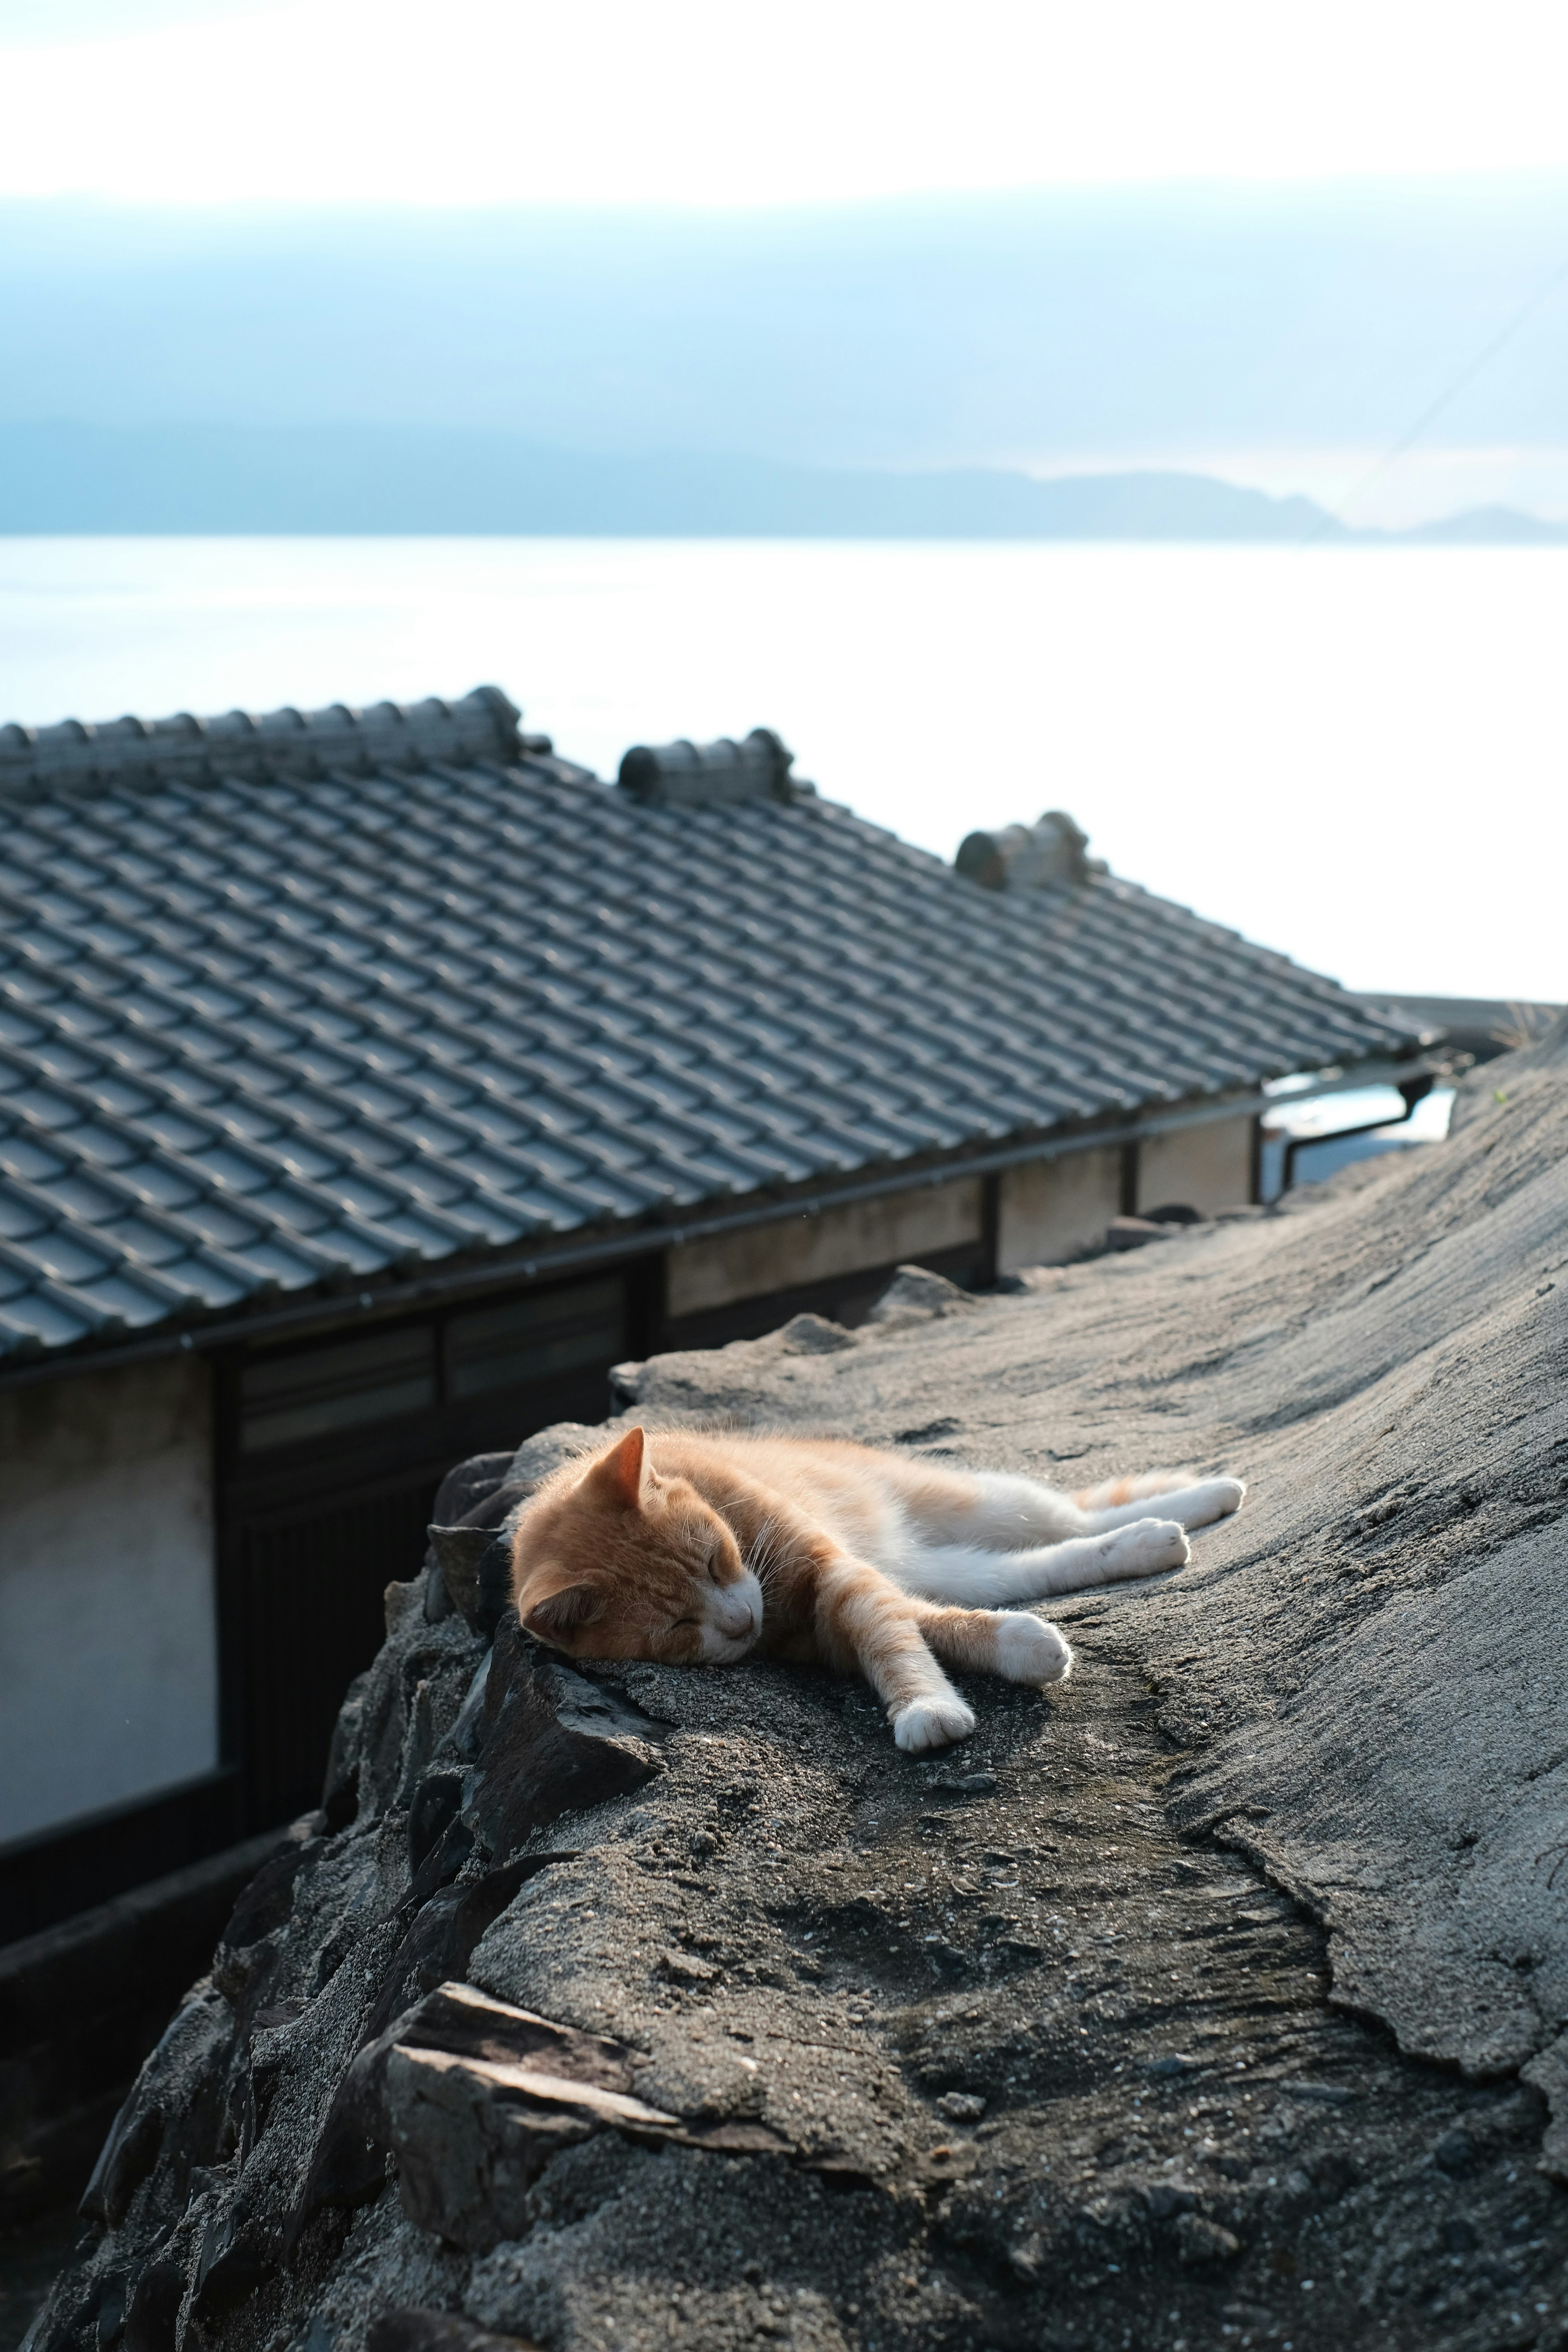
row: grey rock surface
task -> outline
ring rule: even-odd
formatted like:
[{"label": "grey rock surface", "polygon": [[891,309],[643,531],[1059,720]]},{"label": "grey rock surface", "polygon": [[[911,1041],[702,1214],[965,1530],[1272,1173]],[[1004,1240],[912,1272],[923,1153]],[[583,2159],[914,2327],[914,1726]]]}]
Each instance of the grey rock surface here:
[{"label": "grey rock surface", "polygon": [[[78,2247],[34,2336],[36,2352],[81,2346],[321,2352],[505,2336],[545,2347],[1100,2347],[1568,2344],[1568,1764],[1563,1516],[1568,1504],[1568,1035],[1478,1084],[1447,1145],[1357,1168],[1275,1213],[1174,1228],[1161,1246],[1047,1273],[984,1301],[911,1273],[858,1334],[803,1317],[770,1339],[617,1369],[622,1416],[824,1428],[1080,1486],[1116,1470],[1186,1463],[1247,1476],[1249,1500],[1174,1579],[1059,1603],[1079,1667],[1047,1695],[977,1682],[974,1738],[923,1763],[899,1755],[867,1689],[781,1668],[573,1670],[431,1600],[433,1569],[388,1589],[388,1643],[344,1707],[331,1800],[258,1879],[115,2128]],[[533,1440],[490,1481],[522,1490],[594,1433],[567,1428]]]}]

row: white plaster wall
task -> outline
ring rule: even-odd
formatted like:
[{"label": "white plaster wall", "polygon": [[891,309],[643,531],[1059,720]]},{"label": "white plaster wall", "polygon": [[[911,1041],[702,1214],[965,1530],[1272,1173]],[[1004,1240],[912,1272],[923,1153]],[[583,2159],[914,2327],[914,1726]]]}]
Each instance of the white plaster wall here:
[{"label": "white plaster wall", "polygon": [[997,1264],[999,1273],[1014,1273],[1026,1265],[1062,1263],[1079,1249],[1102,1242],[1108,1224],[1121,1212],[1121,1147],[1101,1146],[1017,1166],[1003,1172],[1000,1190]]},{"label": "white plaster wall", "polygon": [[1205,1213],[1247,1203],[1251,1199],[1253,1118],[1249,1114],[1232,1119],[1220,1119],[1143,1139],[1139,1148],[1137,1198],[1139,1212],[1182,1202]]},{"label": "white plaster wall", "polygon": [[672,1318],[979,1239],[984,1215],[981,1181],[972,1178],[834,1208],[815,1216],[799,1215],[673,1248],[668,1259],[668,1309]]},{"label": "white plaster wall", "polygon": [[76,1816],[154,1792],[214,1767],[217,1757],[210,1374],[198,1358],[69,1378],[0,1392],[0,1842],[64,1823]]}]

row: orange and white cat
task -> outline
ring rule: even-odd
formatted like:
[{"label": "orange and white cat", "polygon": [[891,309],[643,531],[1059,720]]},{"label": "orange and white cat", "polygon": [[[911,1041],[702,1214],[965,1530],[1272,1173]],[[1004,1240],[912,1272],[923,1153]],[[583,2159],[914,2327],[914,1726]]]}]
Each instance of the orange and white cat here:
[{"label": "orange and white cat", "polygon": [[[967,1736],[975,1718],[947,1679],[944,1665],[1044,1687],[1069,1673],[1073,1654],[1058,1628],[1013,1604],[1178,1569],[1190,1558],[1185,1532],[1237,1510],[1246,1488],[1232,1477],[1184,1484],[1176,1474],[1148,1474],[1069,1497],[1022,1475],[957,1470],[839,1440],[633,1429],[600,1454],[571,1461],[551,1475],[523,1511],[513,1537],[513,1591],[521,1623],[539,1640],[574,1656],[725,1664],[756,1654],[863,1675],[884,1702],[899,1747],[920,1752]],[[1158,1495],[1167,1517],[1147,1517],[1143,1498]]]}]

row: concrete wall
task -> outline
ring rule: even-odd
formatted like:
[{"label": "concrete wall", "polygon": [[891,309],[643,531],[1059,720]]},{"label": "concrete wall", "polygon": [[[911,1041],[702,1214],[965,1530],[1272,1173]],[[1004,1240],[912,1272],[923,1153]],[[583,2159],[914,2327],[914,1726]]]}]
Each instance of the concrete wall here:
[{"label": "concrete wall", "polygon": [[[1110,1144],[1022,1165],[1005,1171],[1000,1180],[997,1271],[1005,1274],[1033,1264],[1057,1264],[1102,1241],[1108,1223],[1121,1211],[1122,1147]],[[1139,1211],[1182,1202],[1206,1213],[1248,1202],[1252,1184],[1252,1115],[1247,1114],[1145,1138],[1138,1145],[1136,1201]]]},{"label": "concrete wall", "polygon": [[1145,1139],[1139,1146],[1137,1206],[1140,1213],[1164,1205],[1184,1203],[1205,1213],[1247,1203],[1251,1199],[1253,1118],[1249,1113],[1232,1119],[1217,1120]]},{"label": "concrete wall", "polygon": [[672,1249],[668,1255],[667,1307],[672,1318],[951,1247],[980,1239],[984,1216],[982,1181],[972,1178],[831,1209],[814,1216],[802,1214]]},{"label": "concrete wall", "polygon": [[217,1759],[210,1375],[201,1360],[182,1357],[170,1363],[61,1379],[0,1392],[0,1843],[160,1790],[209,1769]]},{"label": "concrete wall", "polygon": [[1027,1163],[1005,1171],[1000,1181],[997,1272],[1010,1274],[1026,1265],[1064,1262],[1079,1250],[1102,1242],[1108,1223],[1121,1212],[1122,1147],[1112,1144],[1065,1154],[1056,1159]]}]

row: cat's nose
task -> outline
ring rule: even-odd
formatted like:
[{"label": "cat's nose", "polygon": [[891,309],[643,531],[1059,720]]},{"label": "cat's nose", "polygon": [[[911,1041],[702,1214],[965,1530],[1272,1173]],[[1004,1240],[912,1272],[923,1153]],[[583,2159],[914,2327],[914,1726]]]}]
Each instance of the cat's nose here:
[{"label": "cat's nose", "polygon": [[757,1621],[750,1595],[741,1591],[721,1591],[715,1597],[713,1614],[720,1631],[729,1638],[739,1639],[752,1633],[756,1629]]}]

